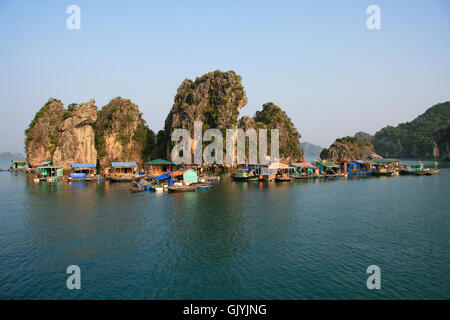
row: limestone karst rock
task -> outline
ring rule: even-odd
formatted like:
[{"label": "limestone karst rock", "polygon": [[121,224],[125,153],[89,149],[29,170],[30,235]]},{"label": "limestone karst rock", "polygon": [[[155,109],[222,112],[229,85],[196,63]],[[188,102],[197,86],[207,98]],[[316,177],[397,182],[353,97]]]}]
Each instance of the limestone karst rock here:
[{"label": "limestone karst rock", "polygon": [[109,167],[112,161],[136,161],[141,168],[143,164],[149,158],[155,143],[155,135],[148,127],[139,110],[138,106],[127,99],[119,97],[113,99],[98,112],[98,119],[95,125],[95,143],[100,167]]},{"label": "limestone karst rock", "polygon": [[364,141],[358,138],[347,136],[349,137],[345,137],[336,139],[334,143],[327,149],[323,149],[320,155],[320,159],[328,159],[332,160],[335,159],[358,160],[368,160],[381,157],[375,153],[373,145],[369,142]]},{"label": "limestone karst rock", "polygon": [[92,163],[96,164],[97,160],[97,152],[95,146],[95,135],[92,125],[97,121],[97,112],[94,100],[91,100],[87,103],[77,105],[64,112],[63,119],[59,135],[58,144],[52,158],[54,164],[68,169],[72,163]]},{"label": "limestone karst rock", "polygon": [[247,103],[247,99],[246,94],[241,82],[241,77],[237,75],[234,71],[222,72],[216,69],[216,71],[205,74],[194,81],[187,79],[183,81],[177,91],[172,108],[165,121],[166,155],[168,158],[173,145],[171,141],[171,135],[174,129],[184,128],[191,130],[191,138],[193,135],[194,121],[203,121],[203,131],[212,128],[224,129],[237,127],[239,112]]},{"label": "limestone karst rock", "polygon": [[55,151],[59,145],[59,140],[62,118],[65,111],[64,107],[61,101],[53,98],[50,98],[46,104],[38,111],[28,127],[25,131],[25,146],[28,164],[32,167],[38,166],[40,162],[47,160],[51,160]]},{"label": "limestone karst rock", "polygon": [[270,129],[279,129],[279,151],[280,161],[285,162],[285,163],[299,161],[303,159],[303,152],[300,143],[300,135],[291,120],[283,110],[272,102],[269,102],[264,104],[262,110],[256,112],[253,118],[246,116],[242,117],[239,123],[240,127],[245,130],[249,128],[260,129],[267,129],[268,137],[268,153],[270,153]]}]

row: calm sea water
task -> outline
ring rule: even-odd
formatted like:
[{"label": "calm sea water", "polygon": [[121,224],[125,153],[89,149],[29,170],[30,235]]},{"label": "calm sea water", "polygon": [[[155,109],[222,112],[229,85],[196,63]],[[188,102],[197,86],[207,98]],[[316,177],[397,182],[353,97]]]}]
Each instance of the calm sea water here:
[{"label": "calm sea water", "polygon": [[[444,168],[439,176],[343,179],[334,181],[322,181],[285,183],[233,182],[227,176],[210,191],[194,193],[167,194],[145,193],[133,194],[128,191],[130,184],[114,183],[34,183],[31,177],[23,173],[0,172],[0,299],[312,299],[450,299],[450,168]],[[73,264],[80,266],[82,274],[82,290],[66,289],[66,267]],[[373,263],[381,268],[381,290],[368,290],[366,286],[366,268]]]}]

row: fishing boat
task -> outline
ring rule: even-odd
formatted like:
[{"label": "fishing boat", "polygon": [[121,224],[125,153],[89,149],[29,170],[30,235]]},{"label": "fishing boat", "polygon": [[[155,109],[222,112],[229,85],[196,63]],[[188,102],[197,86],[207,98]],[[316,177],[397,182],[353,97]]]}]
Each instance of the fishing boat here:
[{"label": "fishing boat", "polygon": [[440,169],[425,169],[424,171],[424,175],[433,175],[438,173],[442,170]]},{"label": "fishing boat", "polygon": [[291,182],[295,179],[293,178],[289,175],[277,175],[275,179],[277,183],[278,182]]},{"label": "fishing boat", "polygon": [[146,190],[143,186],[139,186],[141,187],[136,187],[130,188],[130,191],[133,193],[137,193],[142,192]]},{"label": "fishing boat", "polygon": [[290,176],[295,180],[305,180],[317,178],[320,176],[312,175],[306,175],[294,174]]},{"label": "fishing boat", "polygon": [[378,177],[385,176],[393,176],[395,172],[396,171],[380,170],[376,170],[371,173],[374,176],[380,176]]},{"label": "fishing boat", "polygon": [[130,175],[118,174],[113,174],[108,178],[112,181],[119,182],[129,182],[134,180],[136,178]]},{"label": "fishing boat", "polygon": [[231,175],[232,180],[237,181],[241,181],[258,180],[259,178],[259,176],[255,175],[254,170],[250,168],[246,169],[238,169],[234,171]]},{"label": "fishing boat", "polygon": [[425,175],[432,175],[436,174],[440,172],[440,169],[434,168],[436,169],[424,168],[424,164],[421,163],[417,164],[410,165],[405,168],[400,170],[399,173],[402,175],[416,175],[420,176]]},{"label": "fishing boat", "polygon": [[198,190],[198,186],[194,185],[175,185],[168,187],[168,191],[173,192],[195,192]]}]

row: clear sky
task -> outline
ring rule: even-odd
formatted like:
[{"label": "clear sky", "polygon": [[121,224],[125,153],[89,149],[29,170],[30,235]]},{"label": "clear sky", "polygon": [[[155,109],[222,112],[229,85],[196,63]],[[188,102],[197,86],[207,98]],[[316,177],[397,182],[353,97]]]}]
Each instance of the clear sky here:
[{"label": "clear sky", "polygon": [[[55,0],[41,1],[0,0],[0,151],[23,151],[24,131],[36,113],[50,97],[58,98],[66,105],[75,102],[85,102],[94,97],[99,108],[116,96],[129,98],[139,106],[152,131],[162,129],[178,87],[185,78],[192,78],[217,69],[234,70],[241,75],[249,103],[241,110],[241,115],[252,115],[267,101],[275,102],[287,112],[302,136],[301,140],[327,146],[336,138],[362,131],[373,133],[385,126],[411,120],[434,104],[450,100],[450,0],[422,1],[347,0],[335,1],[263,1],[229,0],[137,1]],[[381,8],[381,30],[369,30],[366,26],[366,8],[373,4]],[[81,30],[70,30],[66,27],[67,7],[73,3],[81,8]]]}]

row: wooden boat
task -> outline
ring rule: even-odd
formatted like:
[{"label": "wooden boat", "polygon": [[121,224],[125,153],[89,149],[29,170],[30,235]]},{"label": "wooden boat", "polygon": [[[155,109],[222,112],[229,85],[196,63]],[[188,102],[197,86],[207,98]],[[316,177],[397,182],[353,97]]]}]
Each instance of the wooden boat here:
[{"label": "wooden boat", "polygon": [[400,170],[399,173],[402,175],[416,175],[420,176],[425,175],[432,175],[436,174],[440,172],[440,169],[431,169],[429,168],[425,169],[422,163],[419,164],[411,165],[406,167],[406,168]]},{"label": "wooden boat", "polygon": [[433,175],[438,173],[442,170],[440,169],[425,169],[425,170],[424,174],[427,175]]},{"label": "wooden boat", "polygon": [[212,184],[208,183],[202,183],[197,185],[197,189],[200,191],[208,190],[212,188]]},{"label": "wooden boat", "polygon": [[100,177],[90,176],[91,177],[81,178],[75,178],[69,177],[67,178],[69,182],[77,182],[94,181],[99,181],[100,179]]},{"label": "wooden boat", "polygon": [[116,182],[129,182],[134,180],[138,178],[137,177],[132,175],[122,175],[114,174],[110,176],[110,180]]},{"label": "wooden boat", "polygon": [[187,185],[189,186],[184,185],[180,186],[175,186],[175,185],[170,187],[167,189],[171,192],[195,192],[198,190],[198,186],[194,185]]},{"label": "wooden boat", "polygon": [[132,187],[134,188],[130,188],[130,191],[133,193],[137,193],[145,191],[145,188],[144,187],[138,188],[140,187]]},{"label": "wooden boat", "polygon": [[237,181],[259,180],[259,176],[255,175],[253,171],[253,170],[248,171],[247,169],[238,169],[232,174],[231,175],[232,180]]},{"label": "wooden boat", "polygon": [[396,171],[375,171],[371,173],[373,174],[371,175],[376,176],[393,176],[395,172]]},{"label": "wooden boat", "polygon": [[291,182],[295,179],[290,176],[286,175],[280,175],[275,178],[275,180],[278,182]]},{"label": "wooden boat", "polygon": [[291,175],[292,178],[296,180],[306,180],[311,179],[318,178],[318,176],[312,175],[297,175],[293,174],[295,175]]}]

